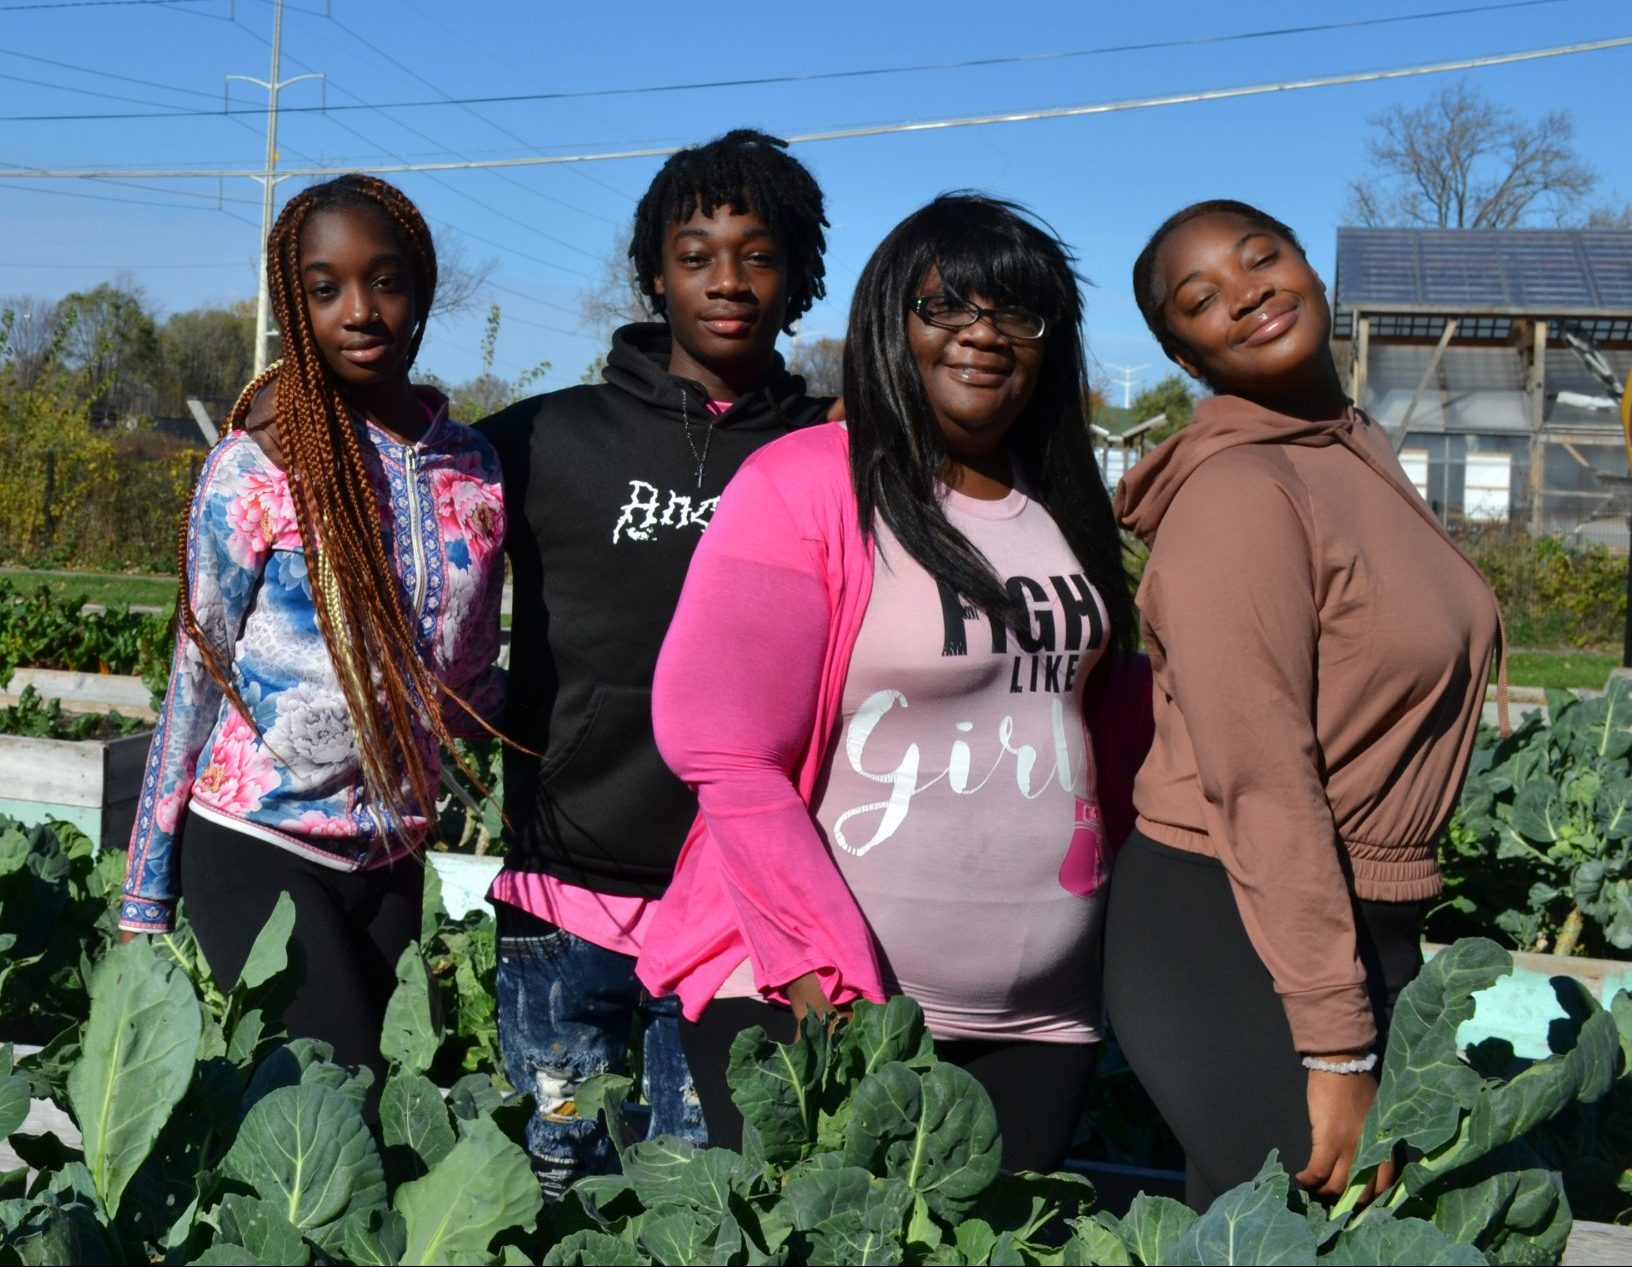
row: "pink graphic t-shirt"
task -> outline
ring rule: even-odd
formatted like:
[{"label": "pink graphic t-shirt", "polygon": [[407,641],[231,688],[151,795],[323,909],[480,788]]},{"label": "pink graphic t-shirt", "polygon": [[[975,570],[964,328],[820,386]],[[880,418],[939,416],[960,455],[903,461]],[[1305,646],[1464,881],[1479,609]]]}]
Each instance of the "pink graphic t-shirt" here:
[{"label": "pink graphic t-shirt", "polygon": [[[1110,858],[1103,847],[1082,703],[1084,683],[1108,640],[1106,609],[1046,510],[1018,490],[996,502],[945,492],[947,517],[987,559],[1030,613],[1026,629],[1009,630],[973,609],[908,556],[883,524],[876,533],[874,586],[848,670],[836,743],[813,809],[814,818],[876,939],[888,993],[908,993],[922,1005],[931,1031],[939,1038],[1081,1042],[1098,1038],[1101,1016],[1099,954],[1104,888],[1081,897],[1060,885],[1061,864],[1075,839],[1101,880]],[[751,972],[738,970],[720,995],[753,993]]]}]

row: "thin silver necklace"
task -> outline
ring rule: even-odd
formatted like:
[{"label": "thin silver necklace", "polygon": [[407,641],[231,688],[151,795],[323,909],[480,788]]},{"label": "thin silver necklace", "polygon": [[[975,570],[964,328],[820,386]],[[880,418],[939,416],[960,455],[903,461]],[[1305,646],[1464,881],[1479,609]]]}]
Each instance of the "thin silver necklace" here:
[{"label": "thin silver necklace", "polygon": [[699,491],[702,487],[706,462],[717,418],[711,411],[703,446],[700,453],[692,437],[688,406],[689,394],[682,386],[682,421],[684,434],[696,465],[696,485]]}]

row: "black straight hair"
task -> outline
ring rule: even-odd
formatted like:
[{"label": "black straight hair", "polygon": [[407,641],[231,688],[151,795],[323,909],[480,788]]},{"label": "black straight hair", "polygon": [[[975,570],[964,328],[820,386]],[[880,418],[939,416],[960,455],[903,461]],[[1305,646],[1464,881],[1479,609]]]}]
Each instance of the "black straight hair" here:
[{"label": "black straight hair", "polygon": [[1029,492],[1049,513],[1108,609],[1112,646],[1125,651],[1135,647],[1136,626],[1120,535],[1092,447],[1078,283],[1068,247],[1017,204],[969,192],[945,193],[901,222],[881,243],[862,271],[851,307],[844,354],[843,384],[852,471],[862,531],[870,540],[875,522],[882,519],[912,558],[967,602],[1013,628],[1023,628],[1027,613],[986,559],[947,519],[936,490],[949,456],[909,344],[909,306],[932,267],[938,271],[943,289],[956,295],[1030,309],[1045,318],[1044,353],[1036,392],[1007,438]]},{"label": "black straight hair", "polygon": [[1132,280],[1135,301],[1150,331],[1169,358],[1174,360],[1186,350],[1168,326],[1164,309],[1167,296],[1156,273],[1156,265],[1161,246],[1170,235],[1181,226],[1204,216],[1216,214],[1233,216],[1259,229],[1283,238],[1301,254],[1307,254],[1295,232],[1284,223],[1253,205],[1230,199],[1211,199],[1190,204],[1167,218],[1152,234],[1133,265]]},{"label": "black straight hair", "polygon": [[670,229],[698,212],[710,217],[723,205],[737,214],[754,214],[766,224],[784,253],[788,271],[784,332],[791,333],[795,323],[825,294],[825,215],[822,191],[809,171],[787,152],[787,142],[754,129],[736,129],[706,144],[681,150],[668,158],[637,205],[630,252],[640,290],[652,312],[663,316],[667,305],[654,286],[662,271],[664,242]]}]

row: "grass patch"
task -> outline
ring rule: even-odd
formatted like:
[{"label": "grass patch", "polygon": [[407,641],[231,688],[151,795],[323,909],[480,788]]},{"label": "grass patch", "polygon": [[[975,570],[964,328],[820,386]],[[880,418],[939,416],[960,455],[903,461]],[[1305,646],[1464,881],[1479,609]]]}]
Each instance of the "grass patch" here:
[{"label": "grass patch", "polygon": [[1508,671],[1510,684],[1516,686],[1603,689],[1612,670],[1620,665],[1619,653],[1604,651],[1576,650],[1516,649],[1509,654]]},{"label": "grass patch", "polygon": [[128,605],[156,607],[167,613],[174,608],[177,582],[174,577],[16,568],[0,568],[0,576],[10,581],[20,589],[29,592],[43,588],[59,599],[82,594],[86,602],[109,606]]}]

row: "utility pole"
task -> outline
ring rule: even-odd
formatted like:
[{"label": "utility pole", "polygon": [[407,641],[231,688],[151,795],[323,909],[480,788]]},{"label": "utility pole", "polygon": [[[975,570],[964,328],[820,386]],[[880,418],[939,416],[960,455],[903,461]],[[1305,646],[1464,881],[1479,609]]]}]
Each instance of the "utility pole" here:
[{"label": "utility pole", "polygon": [[1123,366],[1106,362],[1107,368],[1118,371],[1124,396],[1123,409],[1131,407],[1131,389],[1138,371],[1148,368],[1148,365],[1130,366]]},{"label": "utility pole", "polygon": [[283,0],[274,0],[274,22],[271,50],[270,76],[267,80],[241,75],[227,75],[225,80],[242,80],[263,88],[268,94],[267,129],[264,173],[255,179],[262,185],[263,195],[254,345],[254,372],[258,375],[269,362],[268,346],[270,334],[270,300],[267,273],[267,240],[272,226],[275,187],[279,179],[275,173],[278,155],[277,144],[278,100],[282,88],[306,79],[325,79],[326,98],[326,78],[321,74],[307,74],[279,80]]}]

